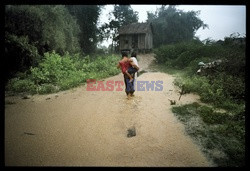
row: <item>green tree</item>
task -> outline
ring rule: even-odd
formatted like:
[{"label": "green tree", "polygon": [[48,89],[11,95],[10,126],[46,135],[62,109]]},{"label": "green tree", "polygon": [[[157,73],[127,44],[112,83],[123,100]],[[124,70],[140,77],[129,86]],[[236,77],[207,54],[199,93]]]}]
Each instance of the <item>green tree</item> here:
[{"label": "green tree", "polygon": [[138,12],[134,11],[131,7],[130,5],[114,5],[114,9],[109,15],[109,23],[106,23],[102,25],[100,29],[101,39],[107,39],[111,38],[112,40],[112,50],[113,48],[113,47],[117,47],[119,44],[118,34],[119,28],[135,22],[138,22]]},{"label": "green tree", "polygon": [[156,13],[154,13],[147,11],[147,21],[145,22],[151,22],[157,18],[157,11],[154,12]]},{"label": "green tree", "polygon": [[20,71],[23,72],[31,66],[36,66],[41,58],[45,52],[49,51],[54,50],[62,55],[67,52],[71,53],[75,53],[79,52],[80,48],[78,39],[78,35],[80,31],[77,23],[75,18],[68,12],[64,5],[9,5],[5,7],[5,60],[7,68],[6,80],[10,77],[14,76],[16,72]]},{"label": "green tree", "polygon": [[54,50],[58,53],[63,54],[67,51],[71,53],[75,53],[79,51],[78,35],[80,31],[75,19],[72,17],[64,5],[12,5],[5,8],[5,30],[11,34],[19,36],[28,36],[30,42],[34,44],[38,49],[38,50],[41,55],[48,50]]},{"label": "green tree", "polygon": [[201,27],[205,28],[209,26],[205,24],[198,18],[199,12],[200,11],[193,11],[185,12],[181,10],[176,9],[176,7],[170,4],[167,8],[166,5],[162,5],[157,11],[156,13],[148,12],[148,18],[147,22],[152,22],[153,27],[154,31],[154,47],[159,47],[160,45],[167,44],[176,43],[184,41],[188,41],[193,39],[196,32],[200,27]]},{"label": "green tree", "polygon": [[85,54],[89,54],[94,52],[96,49],[97,44],[98,40],[97,33],[98,35],[98,30],[97,25],[101,10],[102,6],[98,5],[68,5],[66,6],[71,14],[76,17],[77,21],[78,25],[79,23],[81,33],[80,34],[79,36],[80,40],[80,45],[82,50]]}]

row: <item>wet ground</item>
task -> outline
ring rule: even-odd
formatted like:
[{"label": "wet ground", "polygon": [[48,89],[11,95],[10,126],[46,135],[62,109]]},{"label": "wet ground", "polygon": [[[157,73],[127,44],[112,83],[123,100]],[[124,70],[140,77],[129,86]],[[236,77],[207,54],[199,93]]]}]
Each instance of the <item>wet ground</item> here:
[{"label": "wet ground", "polygon": [[[25,100],[18,96],[9,96],[4,99],[9,102],[5,105],[5,162],[6,166],[115,166],[164,167],[195,167],[212,166],[198,147],[189,136],[185,134],[184,127],[177,119],[171,111],[172,106],[169,100],[175,100],[178,105],[199,101],[199,96],[192,94],[184,94],[179,101],[179,89],[173,85],[174,77],[166,73],[152,72],[147,68],[153,59],[152,54],[147,55],[139,55],[139,64],[142,70],[146,71],[137,78],[136,77],[137,85],[136,89],[141,89],[145,88],[145,91],[136,91],[134,97],[128,99],[124,91],[124,85],[122,91],[90,91],[86,91],[86,86],[81,86],[74,89],[53,94],[45,95],[35,95]],[[105,78],[104,83],[109,80],[118,81],[123,81],[123,76],[120,74],[106,79]],[[146,83],[152,83],[152,81],[158,82],[158,87],[155,83],[153,88]]]}]

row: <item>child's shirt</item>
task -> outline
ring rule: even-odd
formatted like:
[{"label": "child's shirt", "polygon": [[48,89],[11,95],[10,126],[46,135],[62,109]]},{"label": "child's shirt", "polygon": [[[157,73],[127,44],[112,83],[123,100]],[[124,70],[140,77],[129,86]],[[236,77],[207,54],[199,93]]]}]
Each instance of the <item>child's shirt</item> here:
[{"label": "child's shirt", "polygon": [[138,67],[139,67],[137,59],[134,57],[129,58],[132,59],[134,64]]}]

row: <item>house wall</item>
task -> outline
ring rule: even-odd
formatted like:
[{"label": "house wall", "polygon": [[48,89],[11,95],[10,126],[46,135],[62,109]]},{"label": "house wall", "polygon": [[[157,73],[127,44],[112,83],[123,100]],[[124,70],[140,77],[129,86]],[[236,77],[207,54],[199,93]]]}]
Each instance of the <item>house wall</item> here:
[{"label": "house wall", "polygon": [[153,48],[153,39],[152,34],[148,33],[147,33],[145,37],[145,49],[149,50]]},{"label": "house wall", "polygon": [[145,49],[145,34],[138,34],[138,49]]},{"label": "house wall", "polygon": [[133,35],[135,34],[124,35],[120,35],[119,39],[120,41],[120,50],[126,50],[124,49],[131,50],[133,49],[132,44],[133,38],[134,40],[133,36],[138,36],[138,45],[137,43],[138,50],[151,50],[153,47],[153,41],[152,34],[150,33],[146,33],[148,34],[141,34]]},{"label": "house wall", "polygon": [[130,35],[120,35],[119,39],[120,41],[120,50],[129,49],[133,48],[131,47],[132,43],[132,36]]}]

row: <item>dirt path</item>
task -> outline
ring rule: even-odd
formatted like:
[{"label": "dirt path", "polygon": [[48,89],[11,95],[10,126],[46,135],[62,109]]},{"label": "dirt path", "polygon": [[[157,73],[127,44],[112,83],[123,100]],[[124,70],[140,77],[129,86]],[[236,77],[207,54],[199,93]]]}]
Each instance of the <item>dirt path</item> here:
[{"label": "dirt path", "polygon": [[[37,95],[33,96],[29,99],[23,99],[14,96],[5,98],[6,101],[15,103],[5,105],[5,162],[6,166],[140,166],[145,167],[152,166],[157,167],[184,166],[212,166],[191,139],[184,131],[184,127],[171,112],[171,106],[168,99],[172,99],[177,101],[177,105],[198,101],[199,97],[191,94],[183,95],[180,101],[178,101],[179,96],[178,92],[178,88],[173,85],[174,77],[165,73],[153,72],[147,72],[138,77],[136,81],[163,81],[163,91],[136,91],[135,95],[132,99],[128,100],[124,91],[86,91],[86,86],[81,86],[75,89],[54,94],[46,95]],[[142,69],[148,70],[147,66],[153,59],[152,55],[145,55],[139,58],[139,63]],[[134,126],[136,131],[136,136],[127,138],[127,130]],[[124,77],[120,74],[104,80],[122,81]]]}]

